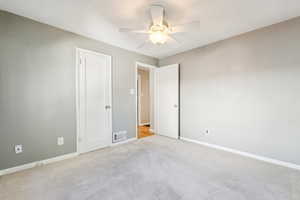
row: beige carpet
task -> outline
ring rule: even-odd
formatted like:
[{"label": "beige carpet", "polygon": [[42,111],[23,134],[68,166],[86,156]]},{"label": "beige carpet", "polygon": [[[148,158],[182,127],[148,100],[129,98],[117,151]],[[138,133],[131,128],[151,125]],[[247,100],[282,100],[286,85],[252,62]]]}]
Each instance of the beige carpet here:
[{"label": "beige carpet", "polygon": [[67,200],[71,199],[82,200],[210,200],[300,200],[300,172],[286,168],[273,165],[229,153],[211,149],[199,145],[158,136],[152,136],[126,144],[93,152],[68,160],[1,177],[0,182],[0,200]]}]

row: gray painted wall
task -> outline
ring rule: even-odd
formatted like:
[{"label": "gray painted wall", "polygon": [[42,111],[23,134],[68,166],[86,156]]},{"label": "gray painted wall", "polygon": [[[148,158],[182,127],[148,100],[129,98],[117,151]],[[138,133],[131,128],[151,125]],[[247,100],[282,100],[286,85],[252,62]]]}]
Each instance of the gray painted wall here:
[{"label": "gray painted wall", "polygon": [[[135,88],[135,62],[139,61],[144,63],[157,64],[156,59],[140,55],[68,32],[15,15],[0,11],[0,128],[0,170],[3,169],[76,151],[76,126],[75,103],[75,48],[78,47],[103,53],[112,56],[113,84],[113,131],[127,130],[130,137],[135,137],[136,114],[135,109],[136,97],[129,94],[129,88]],[[14,144],[23,144],[24,153],[16,155],[14,149]],[[56,144],[58,136],[64,136],[66,145],[58,147]]]},{"label": "gray painted wall", "polygon": [[[176,63],[180,63],[181,69],[181,133],[184,137],[235,149],[289,162],[300,164],[300,18],[295,19],[229,39],[160,60],[159,66]],[[206,128],[210,131],[209,135],[204,135]]]}]

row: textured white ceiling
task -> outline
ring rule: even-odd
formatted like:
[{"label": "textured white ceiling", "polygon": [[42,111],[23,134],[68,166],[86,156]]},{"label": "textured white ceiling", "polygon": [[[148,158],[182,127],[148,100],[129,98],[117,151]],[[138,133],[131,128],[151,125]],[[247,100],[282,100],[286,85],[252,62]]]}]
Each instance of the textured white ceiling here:
[{"label": "textured white ceiling", "polygon": [[[0,0],[0,9],[4,10],[48,24],[82,35],[117,46],[126,49],[130,50],[154,57],[161,58],[168,56],[217,41],[266,26],[300,16],[300,0],[166,0],[162,1],[144,0],[21,0]],[[121,27],[136,28],[145,28],[150,24],[149,6],[152,4],[162,4],[166,9],[166,18],[172,24],[178,24],[198,20],[200,20],[201,26],[188,33],[180,34],[176,36],[180,43],[171,43],[161,46],[157,46],[149,44],[139,49],[137,47],[146,40],[147,35],[138,35],[130,33],[119,33],[117,29]]]}]

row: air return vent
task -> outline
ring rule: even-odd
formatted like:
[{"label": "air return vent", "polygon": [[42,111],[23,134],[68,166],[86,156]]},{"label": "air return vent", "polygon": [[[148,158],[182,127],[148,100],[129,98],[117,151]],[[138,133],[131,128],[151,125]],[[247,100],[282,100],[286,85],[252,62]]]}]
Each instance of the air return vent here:
[{"label": "air return vent", "polygon": [[127,140],[127,131],[120,131],[118,132],[114,132],[113,135],[113,143],[115,143]]}]

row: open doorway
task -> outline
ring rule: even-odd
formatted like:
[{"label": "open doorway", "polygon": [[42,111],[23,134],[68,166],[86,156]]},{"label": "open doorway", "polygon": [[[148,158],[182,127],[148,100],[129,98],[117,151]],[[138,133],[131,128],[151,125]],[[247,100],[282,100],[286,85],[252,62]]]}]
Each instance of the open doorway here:
[{"label": "open doorway", "polygon": [[156,67],[151,65],[140,63],[136,63],[136,69],[137,93],[137,137],[138,139],[154,135],[154,79],[154,70]]}]

